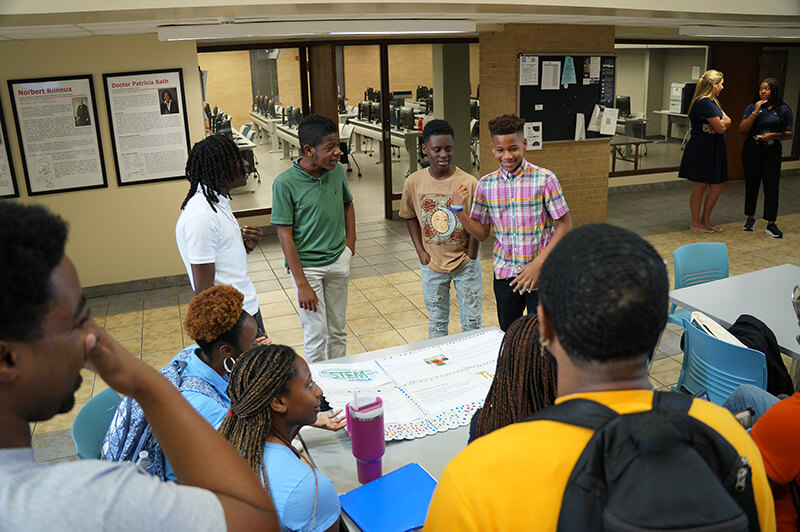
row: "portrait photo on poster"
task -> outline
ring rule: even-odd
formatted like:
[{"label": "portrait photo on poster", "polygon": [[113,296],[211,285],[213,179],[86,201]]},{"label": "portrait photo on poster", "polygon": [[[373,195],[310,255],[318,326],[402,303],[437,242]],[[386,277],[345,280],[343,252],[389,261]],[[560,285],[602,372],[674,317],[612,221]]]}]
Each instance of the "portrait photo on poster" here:
[{"label": "portrait photo on poster", "polygon": [[160,112],[162,115],[169,114],[174,114],[179,112],[178,105],[178,101],[176,95],[176,87],[171,87],[169,88],[159,89],[158,93],[160,100]]}]

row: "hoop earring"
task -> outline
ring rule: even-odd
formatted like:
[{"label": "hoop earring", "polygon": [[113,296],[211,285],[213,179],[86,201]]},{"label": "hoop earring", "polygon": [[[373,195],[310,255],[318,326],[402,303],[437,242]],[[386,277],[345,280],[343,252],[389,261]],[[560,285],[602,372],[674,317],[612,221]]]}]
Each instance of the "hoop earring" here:
[{"label": "hoop earring", "polygon": [[542,348],[546,348],[549,344],[549,339],[541,339],[540,342],[540,344]]},{"label": "hoop earring", "polygon": [[226,372],[229,374],[231,373],[233,369],[235,364],[235,360],[231,357],[228,357],[223,359],[223,366]]}]

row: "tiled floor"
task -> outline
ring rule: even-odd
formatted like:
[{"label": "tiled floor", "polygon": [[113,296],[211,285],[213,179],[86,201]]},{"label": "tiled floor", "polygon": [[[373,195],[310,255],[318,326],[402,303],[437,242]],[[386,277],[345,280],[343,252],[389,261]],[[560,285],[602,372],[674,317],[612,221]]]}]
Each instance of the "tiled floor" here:
[{"label": "tiled floor", "polygon": [[[609,194],[609,222],[640,232],[652,243],[672,269],[671,251],[684,244],[701,241],[722,241],[728,244],[731,274],[735,275],[784,263],[800,264],[800,175],[782,180],[781,216],[779,224],[786,234],[783,240],[770,239],[763,231],[764,221],[758,221],[755,233],[741,232],[743,185],[735,181],[722,194],[715,219],[724,231],[714,236],[688,232],[688,189],[684,187],[643,192]],[[422,298],[418,262],[403,221],[382,221],[357,224],[357,254],[353,260],[347,312],[348,355],[416,341],[427,338],[427,314]],[[122,295],[91,298],[90,305],[94,319],[130,350],[154,367],[161,368],[184,346],[191,344],[181,325],[186,306],[193,294],[188,286],[140,291]],[[292,346],[302,354],[302,334],[291,283],[283,264],[282,254],[274,233],[269,233],[249,259],[249,271],[259,293],[266,329],[274,341]],[[84,383],[76,396],[76,405],[71,412],[34,425],[34,438],[37,460],[53,460],[73,457],[75,452],[69,433],[73,418],[86,401],[107,386],[101,380],[85,370]],[[671,324],[664,333],[649,374],[655,388],[668,387],[676,383],[682,360],[679,329]],[[484,291],[483,324],[497,325],[496,310],[491,284],[491,242],[481,245]],[[452,292],[450,332],[459,332],[458,308]]]}]

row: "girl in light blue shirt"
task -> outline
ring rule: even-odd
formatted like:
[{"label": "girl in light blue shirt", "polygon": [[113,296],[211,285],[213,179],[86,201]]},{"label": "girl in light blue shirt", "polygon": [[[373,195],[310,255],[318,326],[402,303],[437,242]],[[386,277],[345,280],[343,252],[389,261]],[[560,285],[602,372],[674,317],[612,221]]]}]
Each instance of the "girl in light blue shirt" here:
[{"label": "girl in light blue shirt", "polygon": [[282,530],[299,531],[338,531],[341,507],[333,484],[290,444],[302,426],[314,424],[319,413],[322,390],[313,382],[307,363],[289,347],[280,345],[254,347],[240,356],[230,376],[228,391],[231,403],[229,411],[218,430],[242,453],[245,459],[262,479],[265,488],[271,495],[280,519]]}]

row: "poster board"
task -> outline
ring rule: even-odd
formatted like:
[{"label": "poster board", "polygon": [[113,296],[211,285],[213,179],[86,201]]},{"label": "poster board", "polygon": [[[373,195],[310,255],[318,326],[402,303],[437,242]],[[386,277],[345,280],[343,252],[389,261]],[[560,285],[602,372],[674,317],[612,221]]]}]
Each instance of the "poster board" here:
[{"label": "poster board", "polygon": [[190,149],[187,117],[183,85],[182,68],[105,74],[103,76],[118,185],[123,186],[179,179],[184,179],[186,163]]},{"label": "poster board", "polygon": [[0,106],[0,198],[11,198],[19,196],[10,150],[8,142],[8,138],[2,106]]},{"label": "poster board", "polygon": [[30,196],[107,187],[107,183],[97,119],[95,94],[92,75],[73,76],[15,80],[8,81],[27,188]]},{"label": "poster board", "polygon": [[[576,114],[582,113],[587,126],[595,104],[613,107],[615,99],[615,57],[611,55],[543,55],[532,53],[519,55],[519,116],[529,123],[541,123],[540,135],[543,141],[574,140],[576,131]],[[599,137],[598,133],[586,131],[586,137]]]},{"label": "poster board", "polygon": [[499,329],[490,329],[432,346],[364,361],[348,362],[346,358],[309,365],[314,381],[319,385],[334,410],[342,408],[351,401],[355,392],[381,396],[384,405],[385,440],[414,439],[468,425],[475,411],[482,406],[494,376],[503,334]]}]

